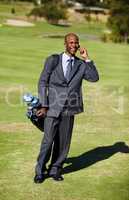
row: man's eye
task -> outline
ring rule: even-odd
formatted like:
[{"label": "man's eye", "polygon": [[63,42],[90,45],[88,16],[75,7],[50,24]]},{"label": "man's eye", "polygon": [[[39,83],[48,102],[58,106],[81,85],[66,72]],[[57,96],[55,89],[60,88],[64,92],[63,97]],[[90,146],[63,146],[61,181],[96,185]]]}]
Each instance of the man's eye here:
[{"label": "man's eye", "polygon": [[73,42],[69,43],[72,44],[76,45],[77,44]]}]

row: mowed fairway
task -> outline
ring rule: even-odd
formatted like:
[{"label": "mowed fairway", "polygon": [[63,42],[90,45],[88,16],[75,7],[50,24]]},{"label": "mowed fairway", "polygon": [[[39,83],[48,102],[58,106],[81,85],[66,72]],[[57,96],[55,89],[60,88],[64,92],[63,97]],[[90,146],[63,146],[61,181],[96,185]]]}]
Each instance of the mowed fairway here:
[{"label": "mowed fairway", "polygon": [[[79,30],[76,26],[70,28],[66,28],[47,25],[46,23],[38,23],[36,27],[30,28],[14,28],[6,26],[0,27],[0,200],[94,200],[129,200],[129,152],[127,147],[129,144],[129,46],[117,44],[106,44],[99,41],[86,40],[83,34],[92,31],[83,25]],[[37,82],[42,68],[42,64],[47,56],[53,53],[60,53],[64,50],[63,39],[44,38],[42,34],[47,34],[51,32],[55,34],[64,34],[70,31],[75,31],[80,34],[81,38],[80,44],[88,49],[91,59],[95,60],[100,74],[100,81],[96,83],[83,82],[83,92],[84,96],[85,112],[77,116],[74,128],[70,152],[67,160],[64,166],[64,175],[65,181],[57,183],[50,179],[46,179],[44,183],[39,185],[33,184],[34,168],[39,150],[42,133],[37,129],[27,120],[25,115],[26,109],[22,101],[22,95],[27,91],[37,94]]]}]

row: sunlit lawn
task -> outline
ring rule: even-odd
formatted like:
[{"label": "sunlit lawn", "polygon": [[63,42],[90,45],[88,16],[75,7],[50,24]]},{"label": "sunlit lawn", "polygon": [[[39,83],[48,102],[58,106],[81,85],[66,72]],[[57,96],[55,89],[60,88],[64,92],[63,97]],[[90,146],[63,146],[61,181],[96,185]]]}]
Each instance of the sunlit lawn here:
[{"label": "sunlit lawn", "polygon": [[129,58],[128,54],[129,50],[129,46],[116,44],[106,44],[99,41],[91,41],[81,37],[81,46],[85,46],[89,52],[90,58],[96,61],[100,75],[100,81],[97,83],[89,83],[84,80],[83,88],[85,107],[85,112],[77,116],[74,129],[70,153],[64,171],[64,182],[56,183],[52,180],[48,178],[42,185],[37,185],[33,184],[34,168],[40,145],[42,134],[27,120],[25,115],[26,109],[21,100],[23,93],[29,91],[36,95],[37,91],[37,82],[42,68],[42,64],[47,56],[53,53],[58,53],[62,52],[64,48],[63,43],[63,38],[55,39],[43,37],[43,34],[49,33],[54,34],[56,33],[63,34],[72,30],[80,34],[87,34],[87,29],[92,35],[97,32],[87,27],[85,29],[83,24],[81,29],[75,26],[67,28],[57,27],[43,23],[39,23],[33,28],[15,28],[4,26],[0,28],[0,42],[1,46],[0,51],[0,132],[0,200],[42,200],[110,200],[129,200],[129,164],[128,153],[124,153],[126,149],[125,144],[129,146],[129,85],[129,81],[128,77],[129,71]]}]

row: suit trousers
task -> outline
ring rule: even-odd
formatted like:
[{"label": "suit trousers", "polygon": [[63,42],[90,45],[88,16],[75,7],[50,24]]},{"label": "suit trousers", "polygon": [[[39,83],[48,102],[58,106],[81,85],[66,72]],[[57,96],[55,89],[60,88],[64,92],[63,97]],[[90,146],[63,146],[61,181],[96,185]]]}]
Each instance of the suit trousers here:
[{"label": "suit trousers", "polygon": [[41,175],[44,171],[46,168],[46,163],[50,160],[50,156],[51,156],[50,173],[50,175],[56,174],[59,169],[61,169],[64,162],[67,156],[69,151],[72,133],[73,126],[74,122],[74,116],[60,115],[58,118],[54,117],[47,117],[46,115],[44,122],[44,136],[42,140],[40,150],[39,155],[37,159],[37,165],[36,163],[35,173],[39,175]]}]

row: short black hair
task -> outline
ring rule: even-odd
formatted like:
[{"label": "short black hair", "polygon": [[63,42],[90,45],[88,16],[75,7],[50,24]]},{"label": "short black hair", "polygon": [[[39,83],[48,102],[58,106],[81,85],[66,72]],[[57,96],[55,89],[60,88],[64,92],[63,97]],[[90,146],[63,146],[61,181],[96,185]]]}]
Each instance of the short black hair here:
[{"label": "short black hair", "polygon": [[65,43],[66,42],[68,37],[73,36],[76,38],[77,38],[78,42],[79,40],[78,34],[77,36],[76,34],[71,32],[71,33],[66,34],[64,38]]}]

